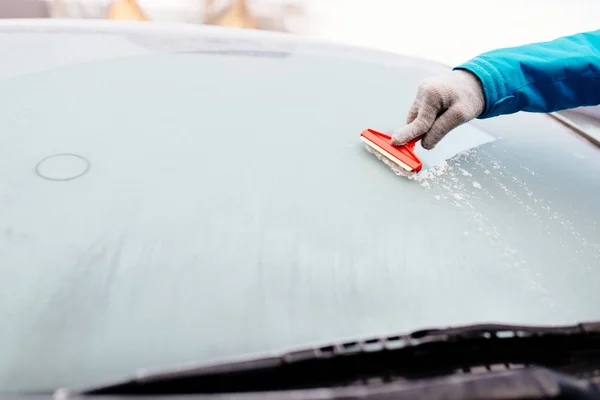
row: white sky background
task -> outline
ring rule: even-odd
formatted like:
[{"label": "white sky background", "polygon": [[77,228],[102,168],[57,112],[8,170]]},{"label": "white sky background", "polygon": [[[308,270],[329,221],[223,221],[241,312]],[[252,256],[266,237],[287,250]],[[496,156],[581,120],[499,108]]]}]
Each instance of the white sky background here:
[{"label": "white sky background", "polygon": [[458,64],[480,53],[494,48],[517,45],[535,41],[551,40],[557,37],[581,31],[600,29],[600,0],[456,0],[452,1],[432,0],[304,0],[310,7],[310,16],[307,26],[303,27],[304,34],[342,42],[368,46],[431,59],[453,65]]}]

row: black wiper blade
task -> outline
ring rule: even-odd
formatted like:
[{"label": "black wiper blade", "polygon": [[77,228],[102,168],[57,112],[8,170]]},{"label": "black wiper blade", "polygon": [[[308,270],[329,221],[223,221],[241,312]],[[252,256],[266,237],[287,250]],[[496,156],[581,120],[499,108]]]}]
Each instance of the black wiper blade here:
[{"label": "black wiper blade", "polygon": [[421,330],[406,334],[348,342],[290,352],[275,356],[209,365],[193,365],[157,370],[142,370],[130,379],[98,386],[79,389],[60,389],[55,395],[62,398],[81,395],[198,394],[308,389],[413,380],[452,375],[461,375],[484,371],[510,370],[538,366],[580,377],[593,378],[595,371],[600,371],[600,321],[569,326],[555,327],[504,325],[471,325],[459,327]]}]

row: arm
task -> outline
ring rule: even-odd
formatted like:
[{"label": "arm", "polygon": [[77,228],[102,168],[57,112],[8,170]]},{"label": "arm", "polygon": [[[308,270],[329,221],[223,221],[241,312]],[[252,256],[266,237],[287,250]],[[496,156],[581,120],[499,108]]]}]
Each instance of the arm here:
[{"label": "arm", "polygon": [[483,54],[455,68],[469,71],[477,76],[482,84],[485,97],[485,110],[477,117],[482,119],[520,111],[539,112],[550,112],[584,106],[600,104],[600,30],[560,38],[549,42],[536,43],[512,48],[498,49]]},{"label": "arm", "polygon": [[396,145],[401,145],[422,136],[421,145],[426,149],[431,149],[453,129],[475,118],[483,119],[520,111],[539,112],[549,112],[600,104],[600,30],[560,38],[549,42],[535,43],[517,47],[494,50],[480,55],[457,67],[449,74],[427,79],[419,86],[416,97],[408,113],[406,125],[395,131],[392,142]]}]

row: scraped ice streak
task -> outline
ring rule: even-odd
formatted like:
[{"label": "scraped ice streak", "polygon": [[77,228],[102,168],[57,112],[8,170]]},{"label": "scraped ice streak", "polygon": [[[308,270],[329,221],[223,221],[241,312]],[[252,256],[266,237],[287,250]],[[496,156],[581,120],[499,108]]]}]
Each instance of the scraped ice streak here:
[{"label": "scraped ice streak", "polygon": [[[506,238],[501,235],[496,225],[472,204],[472,196],[483,193],[491,198],[495,197],[480,184],[472,178],[472,174],[461,167],[461,160],[477,157],[475,149],[460,154],[448,161],[442,168],[438,168],[436,173],[427,175],[420,178],[421,184],[427,190],[434,188],[441,189],[442,193],[436,194],[435,199],[449,201],[455,206],[466,211],[468,218],[476,223],[477,229],[496,245],[504,248],[504,256],[508,265],[512,270],[511,276],[515,279],[525,282],[534,291],[551,307],[556,304],[551,297],[550,292],[541,285],[538,278],[532,271],[525,267],[525,261],[518,256],[514,244],[510,242],[510,237]],[[464,178],[460,180],[459,176],[471,178],[466,185]],[[501,184],[496,178],[495,183]]]},{"label": "scraped ice streak", "polygon": [[[514,175],[514,166],[510,169],[495,160],[484,159],[479,155],[480,145],[492,142],[496,139],[473,126],[467,124],[458,128],[461,132],[456,132],[456,136],[462,140],[442,141],[436,149],[428,152],[420,152],[421,148],[417,146],[417,155],[427,164],[434,165],[430,167],[424,165],[424,169],[418,173],[407,171],[391,162],[369,148],[366,149],[392,169],[396,175],[418,182],[427,190],[435,190],[434,198],[451,202],[454,206],[466,210],[468,217],[477,223],[478,230],[497,244],[505,247],[505,255],[521,277],[528,277],[533,288],[546,296],[549,292],[539,285],[531,271],[523,267],[525,261],[517,256],[515,249],[519,246],[510,243],[510,237],[502,238],[493,222],[473,206],[472,200],[484,196],[494,200],[494,195],[485,186],[490,183],[500,189],[500,193],[504,193],[514,207],[519,207],[534,217],[538,217],[541,209],[543,218],[534,218],[539,227],[549,230],[548,220],[557,221],[566,234],[570,235],[585,247],[594,249],[596,259],[600,262],[600,245],[591,242],[578,232],[569,220],[552,209],[551,202],[535,195],[525,182]],[[507,187],[507,179],[519,187],[518,193]],[[534,171],[523,166],[519,166],[528,174],[535,175]],[[468,170],[460,166],[463,160],[468,162]],[[474,178],[473,174],[483,177],[479,181]],[[544,297],[551,303],[550,297]]]},{"label": "scraped ice streak", "polygon": [[[395,165],[384,157],[365,146],[367,150],[391,168],[398,175],[419,182],[421,186],[429,190],[433,188],[443,188],[443,193],[434,195],[436,200],[448,200],[456,207],[467,210],[468,217],[475,222],[478,227],[478,231],[484,234],[492,241],[505,249],[504,255],[508,260],[507,264],[513,267],[512,276],[516,279],[523,280],[550,306],[556,305],[548,292],[538,281],[538,277],[528,269],[524,267],[525,261],[519,258],[512,243],[501,237],[496,226],[482,213],[475,208],[470,201],[472,193],[468,193],[468,188],[457,176],[457,169],[463,177],[473,175],[460,167],[460,160],[475,154],[475,150],[463,152],[448,161],[444,161],[428,169],[423,170],[419,173],[409,172]],[[475,190],[479,190],[493,198],[491,194],[484,189],[479,182],[472,180],[471,187]],[[504,186],[495,178],[496,184]]]},{"label": "scraped ice streak", "polygon": [[[541,218],[536,218],[537,223],[545,229],[549,229],[549,225],[543,221],[554,220],[560,223],[566,233],[572,236],[585,247],[592,247],[597,254],[596,258],[600,261],[600,245],[589,241],[579,233],[568,219],[556,212],[551,207],[551,202],[546,201],[542,198],[538,198],[535,194],[527,185],[524,181],[516,177],[507,167],[502,165],[496,160],[491,160],[492,169],[498,174],[496,176],[486,168],[481,159],[482,158],[473,153],[472,160],[475,165],[484,169],[484,173],[489,176],[492,180],[505,194],[516,202],[516,204],[525,209],[530,216],[538,217],[539,214],[536,209],[542,210],[543,214]],[[518,187],[522,188],[527,197],[523,197],[508,188],[505,184],[501,183],[497,176],[505,178],[509,177]],[[520,165],[521,169],[525,170],[528,174],[535,175],[535,172],[528,168]],[[530,205],[535,204],[535,209]]]},{"label": "scraped ice streak", "polygon": [[[514,167],[508,168],[494,160],[490,162],[487,156],[484,161],[477,148],[459,154],[442,164],[418,174],[409,175],[408,178],[419,182],[425,190],[432,191],[436,200],[449,202],[465,211],[468,218],[476,223],[477,229],[497,245],[503,247],[507,264],[512,270],[511,274],[513,278],[527,283],[551,307],[558,306],[548,290],[540,284],[541,276],[539,272],[535,272],[525,266],[526,262],[516,251],[520,244],[511,242],[510,236],[500,234],[497,226],[473,205],[473,201],[484,196],[494,200],[494,196],[486,187],[489,183],[497,187],[506,197],[512,207],[520,207],[533,217],[543,217],[533,219],[537,225],[548,231],[552,228],[548,226],[547,220],[557,221],[564,230],[558,235],[571,235],[586,248],[592,248],[596,254],[595,258],[600,264],[600,245],[590,242],[575,229],[568,219],[553,210],[550,202],[536,195],[525,182],[515,176]],[[508,178],[520,188],[519,193],[505,186]],[[483,184],[475,179],[473,175],[486,176]],[[535,172],[525,167],[520,167],[529,174],[535,175]],[[462,167],[462,161],[468,162],[468,170]],[[539,215],[541,209],[544,215]]]}]

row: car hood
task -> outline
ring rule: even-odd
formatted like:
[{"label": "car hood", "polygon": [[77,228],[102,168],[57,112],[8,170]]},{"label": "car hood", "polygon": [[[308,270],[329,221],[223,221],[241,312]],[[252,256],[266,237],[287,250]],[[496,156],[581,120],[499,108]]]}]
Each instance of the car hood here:
[{"label": "car hood", "polygon": [[[0,390],[35,390],[92,383],[139,368],[278,350],[293,346],[435,326],[491,321],[526,324],[570,323],[599,318],[598,286],[599,244],[600,152],[547,115],[519,114],[464,125],[445,140],[469,149],[448,160],[430,159],[429,168],[415,180],[399,177],[360,146],[359,134],[365,127],[390,131],[401,124],[421,79],[448,69],[438,64],[397,55],[315,42],[285,35],[172,25],[38,21],[15,21],[0,24],[0,110],[0,235],[1,297]],[[495,139],[477,147],[475,138],[482,132]]]}]

